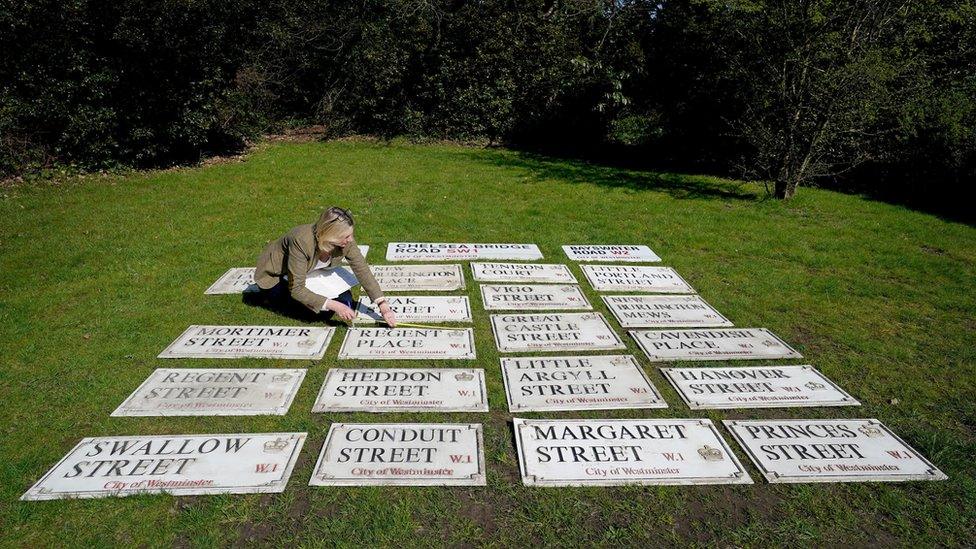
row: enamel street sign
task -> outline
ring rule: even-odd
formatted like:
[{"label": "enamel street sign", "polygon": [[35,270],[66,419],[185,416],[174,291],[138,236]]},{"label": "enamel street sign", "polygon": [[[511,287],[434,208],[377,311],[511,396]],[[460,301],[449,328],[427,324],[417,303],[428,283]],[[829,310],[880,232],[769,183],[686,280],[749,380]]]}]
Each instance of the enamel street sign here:
[{"label": "enamel street sign", "polygon": [[398,359],[426,360],[437,359],[476,359],[473,329],[439,329],[387,328],[349,328],[338,354],[339,359],[393,360]]},{"label": "enamel street sign", "polygon": [[460,264],[450,264],[446,265],[372,265],[370,268],[382,291],[387,292],[410,291],[453,291],[465,288],[464,276]]},{"label": "enamel street sign", "polygon": [[592,306],[577,285],[550,284],[516,285],[483,285],[480,288],[484,308],[490,311],[513,310],[591,310]]},{"label": "enamel street sign", "polygon": [[416,243],[394,242],[388,244],[387,261],[417,261],[484,260],[538,260],[544,257],[536,244],[486,243]]},{"label": "enamel street sign", "polygon": [[546,283],[560,283],[577,284],[577,279],[566,265],[559,264],[507,263],[471,263],[471,268],[474,280],[481,282]]},{"label": "enamel street sign", "polygon": [[668,267],[647,266],[603,265],[581,265],[581,269],[595,291],[664,293],[673,294],[695,294],[695,290],[672,268]]},{"label": "enamel street sign", "polygon": [[385,368],[348,369],[340,368],[330,368],[312,410],[314,412],[421,412],[425,411],[448,412],[488,412],[488,406],[483,369]]},{"label": "enamel street sign", "polygon": [[623,328],[663,328],[686,327],[723,327],[732,326],[732,323],[697,295],[603,295],[602,298],[608,308]]},{"label": "enamel street sign", "polygon": [[562,247],[567,256],[571,260],[580,262],[585,261],[610,261],[633,262],[658,262],[662,260],[647,245],[564,245]]},{"label": "enamel street sign", "polygon": [[802,358],[802,356],[769,331],[762,328],[727,328],[723,329],[660,330],[633,330],[629,332],[652,362],[669,361],[696,361],[752,359],[779,359]]},{"label": "enamel street sign", "polygon": [[691,409],[718,409],[840,406],[856,406],[860,403],[810,365],[796,366],[722,367],[690,368],[661,368],[662,372]]},{"label": "enamel street sign", "polygon": [[321,359],[335,331],[335,327],[269,326],[232,326],[192,325],[158,355],[158,358],[239,358],[246,357],[292,359]]},{"label": "enamel street sign", "polygon": [[[470,305],[468,296],[387,296],[387,302],[395,314],[398,322],[430,323],[453,322],[472,322]],[[366,296],[362,296],[359,301],[355,323],[385,323],[379,311]]]},{"label": "enamel street sign", "polygon": [[619,350],[627,348],[600,313],[551,313],[547,314],[504,314],[490,315],[494,335],[499,351],[504,352],[568,351]]}]

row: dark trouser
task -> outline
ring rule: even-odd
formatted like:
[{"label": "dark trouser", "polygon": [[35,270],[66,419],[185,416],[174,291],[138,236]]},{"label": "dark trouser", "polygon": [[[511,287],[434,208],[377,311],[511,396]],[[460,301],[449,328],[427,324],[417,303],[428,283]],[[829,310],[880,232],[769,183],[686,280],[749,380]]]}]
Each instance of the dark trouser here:
[{"label": "dark trouser", "polygon": [[[314,313],[303,304],[293,299],[288,289],[287,282],[282,281],[269,289],[262,289],[258,292],[244,294],[245,301],[251,304],[272,309],[290,316],[312,319],[322,319],[321,313]],[[355,310],[355,305],[351,291],[347,290],[334,299]],[[325,311],[324,319],[332,319],[334,311]]]}]

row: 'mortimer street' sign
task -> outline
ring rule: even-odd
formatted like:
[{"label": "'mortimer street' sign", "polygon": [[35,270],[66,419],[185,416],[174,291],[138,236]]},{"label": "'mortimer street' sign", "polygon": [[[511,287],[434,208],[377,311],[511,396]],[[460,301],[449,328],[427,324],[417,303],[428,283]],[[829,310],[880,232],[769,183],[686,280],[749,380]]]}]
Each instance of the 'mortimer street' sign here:
[{"label": "'mortimer street' sign", "polygon": [[303,433],[278,433],[256,434],[236,434],[138,436],[85,438],[22,496],[22,500],[41,500],[119,496],[150,493],[165,493],[176,495],[278,493],[284,490],[307,434]]},{"label": "'mortimer street' sign", "polygon": [[690,368],[661,368],[662,372],[691,409],[717,409],[840,406],[859,406],[859,402],[810,365],[793,366],[725,367]]},{"label": "'mortimer street' sign", "polygon": [[[205,291],[205,294],[211,295],[222,294],[235,294],[258,291],[259,289],[254,282],[255,267],[242,267],[240,268],[231,268],[225,273]],[[369,250],[369,245],[357,245],[364,258]]]},{"label": "'mortimer street' sign", "polygon": [[[396,315],[397,320],[401,322],[435,323],[440,322],[472,322],[469,298],[465,296],[387,296],[387,302]],[[357,307],[356,323],[385,323],[382,316],[378,310],[366,296],[362,296]]]},{"label": "'mortimer street' sign", "polygon": [[695,294],[695,290],[672,268],[668,267],[643,266],[597,265],[582,265],[581,269],[593,288],[597,291],[619,291],[680,294]]},{"label": "'mortimer street' sign", "polygon": [[602,295],[602,299],[623,328],[710,327],[719,327],[732,326],[732,323],[697,295],[683,295],[679,296],[667,295]]},{"label": "'mortimer street' sign", "polygon": [[648,408],[665,408],[668,406],[632,355],[596,355],[591,356],[541,357],[513,357],[500,359],[510,412]]},{"label": "'mortimer street' sign", "polygon": [[450,264],[448,265],[373,265],[369,268],[383,291],[452,291],[466,288],[461,264]]},{"label": "'mortimer street' sign", "polygon": [[482,428],[480,424],[359,424],[333,423],[330,429],[309,483],[310,486],[391,485],[405,486],[460,485],[484,486],[486,482]]},{"label": "'mortimer street' sign", "polygon": [[947,476],[876,419],[827,420],[727,420],[723,422],[769,482],[775,483],[878,481],[945,480]]},{"label": "'mortimer street' sign", "polygon": [[569,351],[616,350],[627,348],[600,313],[554,313],[550,314],[510,314],[490,315],[494,336],[500,352]]},{"label": "'mortimer street' sign", "polygon": [[728,329],[666,330],[633,330],[629,332],[652,362],[663,361],[696,361],[717,360],[803,358],[800,354],[766,329],[760,328],[732,328]]},{"label": "'mortimer street' sign", "polygon": [[176,369],[164,368],[155,370],[139,388],[110,415],[114,416],[229,416],[252,415],[284,415],[290,406],[306,373],[305,369],[221,369],[207,368]]},{"label": "'mortimer street' sign", "polygon": [[416,243],[394,242],[388,244],[387,257],[388,261],[460,260],[537,260],[544,257],[536,244],[486,243]]},{"label": "'mortimer street' sign", "polygon": [[591,310],[592,306],[583,294],[578,285],[547,284],[519,285],[481,285],[480,289],[483,303],[485,310]]},{"label": "'mortimer street' sign", "polygon": [[634,262],[658,262],[662,260],[647,245],[565,245],[561,247],[570,259],[576,261],[611,261]]},{"label": "'mortimer street' sign", "polygon": [[531,486],[602,486],[632,484],[650,485],[719,484],[752,484],[751,478],[717,431],[716,426],[708,419],[536,420],[514,418],[514,424],[520,468],[524,484]]},{"label": "'mortimer street' sign", "polygon": [[350,369],[330,368],[312,410],[314,412],[417,412],[426,411],[449,412],[488,412],[488,406],[483,369],[385,368]]},{"label": "'mortimer street' sign", "polygon": [[560,264],[503,263],[472,263],[471,267],[474,280],[484,282],[548,283],[568,283],[573,284],[577,283],[576,278],[566,265]]},{"label": "'mortimer street' sign", "polygon": [[335,331],[335,327],[269,326],[231,326],[191,325],[180,336],[158,355],[158,358],[237,358],[246,357],[292,359],[321,359]]},{"label": "'mortimer street' sign", "polygon": [[349,328],[338,354],[338,359],[369,359],[373,360],[400,359],[428,360],[433,359],[475,359],[475,352],[473,330],[469,328],[463,329],[364,328]]}]

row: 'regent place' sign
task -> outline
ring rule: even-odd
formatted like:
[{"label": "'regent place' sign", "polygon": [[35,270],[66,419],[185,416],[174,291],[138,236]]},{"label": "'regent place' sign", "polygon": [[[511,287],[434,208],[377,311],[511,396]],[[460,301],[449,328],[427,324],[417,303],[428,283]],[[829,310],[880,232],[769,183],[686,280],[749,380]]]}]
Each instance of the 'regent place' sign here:
[{"label": "'regent place' sign", "polygon": [[634,262],[658,262],[662,260],[647,245],[564,245],[563,250],[571,261],[611,261]]},{"label": "'regent place' sign", "polygon": [[612,350],[626,349],[625,345],[611,328],[601,313],[555,313],[553,314],[511,314],[491,315],[492,328],[498,349],[503,352]]},{"label": "'regent place' sign", "polygon": [[560,264],[503,263],[471,263],[474,280],[484,282],[548,283],[568,283],[573,284],[577,283],[576,278],[566,265]]},{"label": "'regent place' sign", "polygon": [[387,257],[388,261],[459,260],[538,260],[544,257],[536,244],[486,243],[416,243],[394,242],[388,244]]},{"label": "'regent place' sign", "polygon": [[245,357],[291,359],[321,359],[335,331],[335,327],[263,326],[235,326],[191,325],[178,338],[159,354],[157,358],[240,358]]},{"label": "'regent place' sign", "polygon": [[665,295],[650,296],[646,295],[603,295],[602,299],[623,328],[709,327],[717,327],[732,326],[732,323],[697,295],[683,295],[679,296]]},{"label": "'regent place' sign", "polygon": [[390,369],[350,369],[330,368],[313,407],[312,412],[415,412],[426,411],[449,412],[487,412],[488,408],[483,369],[444,369],[422,368]]},{"label": "'regent place' sign", "polygon": [[[469,298],[465,296],[387,296],[387,302],[396,315],[397,320],[401,322],[472,322]],[[384,319],[378,310],[367,297],[363,295],[359,302],[355,322],[360,323],[376,322],[383,323]]]},{"label": "'regent place' sign", "polygon": [[370,359],[374,360],[393,359],[412,359],[417,360],[440,359],[475,359],[475,352],[473,332],[472,328],[460,329],[368,328],[349,328],[338,354],[338,359]]},{"label": "'regent place' sign", "polygon": [[373,265],[369,268],[383,291],[452,291],[466,288],[461,264],[451,264],[449,265]]},{"label": "'regent place' sign", "polygon": [[769,331],[762,328],[734,328],[730,329],[666,330],[633,330],[629,332],[652,362],[663,361],[696,361],[717,360],[801,358],[802,356]]},{"label": "'regent place' sign", "polygon": [[846,406],[856,406],[860,403],[810,365],[796,366],[724,367],[692,368],[661,368],[662,372],[691,409],[775,408],[781,407]]},{"label": "'regent place' sign", "polygon": [[619,266],[581,265],[584,274],[595,290],[600,291],[621,291],[659,293],[692,294],[696,292],[673,268],[667,267],[641,266]]},{"label": "'regent place' sign", "polygon": [[590,310],[592,307],[577,285],[547,284],[539,284],[529,285],[481,285],[480,290],[485,310]]}]

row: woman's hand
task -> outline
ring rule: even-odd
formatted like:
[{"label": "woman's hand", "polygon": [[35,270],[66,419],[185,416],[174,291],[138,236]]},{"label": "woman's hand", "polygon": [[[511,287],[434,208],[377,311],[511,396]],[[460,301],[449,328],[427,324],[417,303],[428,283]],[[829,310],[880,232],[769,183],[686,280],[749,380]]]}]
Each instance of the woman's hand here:
[{"label": "woman's hand", "polygon": [[342,320],[346,322],[350,322],[354,320],[357,314],[349,307],[337,300],[330,299],[327,304],[327,308],[332,311]]},{"label": "woman's hand", "polygon": [[379,310],[385,321],[391,328],[396,328],[396,320],[395,315],[391,307],[385,302],[380,305]]}]

